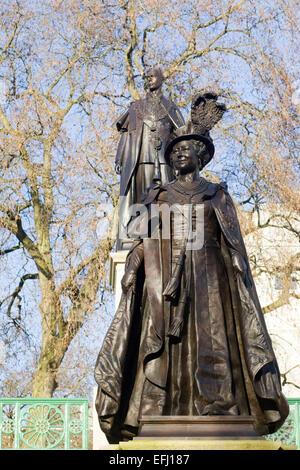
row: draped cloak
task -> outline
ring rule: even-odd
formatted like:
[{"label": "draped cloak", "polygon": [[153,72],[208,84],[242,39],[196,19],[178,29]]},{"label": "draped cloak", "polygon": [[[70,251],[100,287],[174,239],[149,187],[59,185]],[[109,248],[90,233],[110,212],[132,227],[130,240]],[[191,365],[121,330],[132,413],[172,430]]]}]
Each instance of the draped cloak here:
[{"label": "draped cloak", "polygon": [[[233,202],[224,185],[211,183],[202,178],[198,185],[190,193],[182,189],[177,181],[150,190],[144,202],[150,221],[152,204],[182,204],[199,205],[203,208],[203,224],[195,219],[195,230],[203,233],[203,244],[196,249],[187,251],[178,291],[188,289],[182,331],[177,337],[170,335],[170,325],[179,308],[180,303],[170,302],[163,293],[172,275],[178,242],[174,241],[174,224],[169,238],[162,236],[161,219],[158,225],[158,236],[136,240],[128,256],[126,270],[133,255],[140,254],[141,261],[137,274],[136,284],[127,293],[123,293],[115,316],[103,342],[95,367],[95,379],[98,384],[96,404],[100,425],[111,443],[122,440],[121,430],[127,427],[136,434],[140,415],[184,415],[229,414],[250,415],[254,417],[256,432],[261,435],[274,432],[282,425],[288,414],[288,404],[281,390],[279,370],[257,295]],[[243,273],[236,272],[233,267],[233,256],[238,256],[245,268]]]}]

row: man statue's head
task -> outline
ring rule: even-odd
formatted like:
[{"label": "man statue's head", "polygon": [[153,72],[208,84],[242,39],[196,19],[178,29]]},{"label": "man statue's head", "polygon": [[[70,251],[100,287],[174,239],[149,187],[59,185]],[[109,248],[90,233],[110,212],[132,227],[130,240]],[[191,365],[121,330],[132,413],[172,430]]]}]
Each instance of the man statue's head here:
[{"label": "man statue's head", "polygon": [[146,88],[150,91],[154,91],[160,88],[162,85],[164,79],[163,74],[160,68],[152,68],[147,71],[145,80]]}]

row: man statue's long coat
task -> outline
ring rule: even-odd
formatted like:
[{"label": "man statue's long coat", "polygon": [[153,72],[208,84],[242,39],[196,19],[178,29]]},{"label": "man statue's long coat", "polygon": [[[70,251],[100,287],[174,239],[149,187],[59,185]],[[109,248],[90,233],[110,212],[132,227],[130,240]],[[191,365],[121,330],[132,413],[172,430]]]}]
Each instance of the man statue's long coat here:
[{"label": "man statue's long coat", "polygon": [[[116,442],[121,439],[121,428],[137,429],[139,415],[165,415],[237,414],[254,416],[256,433],[263,434],[274,432],[281,426],[288,414],[288,404],[281,391],[279,371],[256,292],[234,205],[228,191],[221,184],[213,184],[203,179],[190,193],[184,191],[177,181],[149,191],[145,204],[150,213],[152,204],[202,204],[204,208],[204,246],[185,255],[190,260],[191,274],[189,281],[183,274],[180,290],[189,286],[183,328],[176,338],[176,333],[170,334],[171,319],[178,314],[180,302],[174,305],[163,295],[171,277],[175,246],[174,239],[144,238],[136,242],[127,259],[127,270],[132,256],[141,255],[141,261],[135,287],[123,294],[118,309],[104,340],[95,368],[95,378],[99,386],[96,405],[100,423],[110,442]],[[233,256],[239,257],[245,267],[244,273],[235,272],[233,265]],[[203,230],[200,225],[196,230]]]},{"label": "man statue's long coat", "polygon": [[[116,156],[115,163],[121,166],[120,191],[120,207],[119,211],[120,225],[125,228],[130,219],[130,207],[134,204],[140,202],[141,195],[152,183],[153,166],[155,157],[155,152],[154,141],[157,136],[161,144],[158,150],[158,158],[161,170],[162,181],[163,185],[173,179],[173,174],[169,165],[167,165],[164,157],[166,141],[174,129],[184,124],[184,119],[178,107],[171,101],[164,97],[161,92],[152,97],[151,93],[147,94],[146,98],[132,102],[128,109],[120,116],[116,122],[116,126],[121,135]],[[139,164],[143,165],[142,171],[147,173],[145,176],[145,188],[137,195],[136,180],[136,176]]]}]

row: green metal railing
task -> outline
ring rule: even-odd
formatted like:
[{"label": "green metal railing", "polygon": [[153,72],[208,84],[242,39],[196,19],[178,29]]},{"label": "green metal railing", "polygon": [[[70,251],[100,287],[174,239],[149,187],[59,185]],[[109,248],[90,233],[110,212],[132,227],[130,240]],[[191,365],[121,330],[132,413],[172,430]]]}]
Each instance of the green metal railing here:
[{"label": "green metal railing", "polygon": [[288,417],[282,427],[275,433],[266,436],[266,438],[275,441],[279,441],[284,443],[288,445],[295,445],[299,451],[300,449],[300,398],[289,398],[288,401],[290,408],[290,412]]},{"label": "green metal railing", "polygon": [[48,450],[55,449],[69,450],[78,449],[83,450],[88,448],[88,399],[45,399],[25,398],[21,399],[5,398],[0,398],[0,449],[22,449]]},{"label": "green metal railing", "polygon": [[[88,449],[88,399],[45,399],[25,398],[21,399],[5,398],[0,399],[0,449],[23,449],[47,450],[56,449],[69,450],[74,449],[83,450]],[[266,436],[267,439],[279,441],[289,445],[296,445],[300,451],[300,398],[292,398],[288,400],[290,407],[290,414],[283,426],[276,433]]]}]

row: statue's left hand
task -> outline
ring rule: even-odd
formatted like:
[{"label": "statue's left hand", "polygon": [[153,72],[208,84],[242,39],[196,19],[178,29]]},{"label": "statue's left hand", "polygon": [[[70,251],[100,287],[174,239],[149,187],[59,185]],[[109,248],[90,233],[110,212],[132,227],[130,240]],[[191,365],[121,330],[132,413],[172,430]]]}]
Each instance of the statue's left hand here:
[{"label": "statue's left hand", "polygon": [[232,261],[233,267],[235,272],[241,274],[243,279],[245,279],[247,268],[247,266],[242,256],[237,252],[236,252],[232,254]]},{"label": "statue's left hand", "polygon": [[123,292],[126,293],[128,292],[130,288],[133,288],[133,290],[135,289],[136,279],[136,272],[131,270],[128,270],[124,275],[121,281],[121,284]]}]

